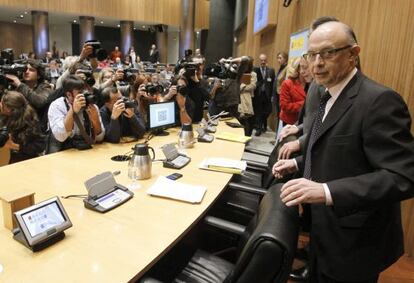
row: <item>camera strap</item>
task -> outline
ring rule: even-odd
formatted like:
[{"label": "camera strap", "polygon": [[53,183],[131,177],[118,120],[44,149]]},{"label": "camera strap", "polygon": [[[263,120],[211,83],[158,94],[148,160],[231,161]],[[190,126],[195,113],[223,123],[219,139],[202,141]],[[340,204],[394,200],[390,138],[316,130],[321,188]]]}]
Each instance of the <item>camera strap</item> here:
[{"label": "camera strap", "polygon": [[91,145],[93,144],[93,140],[92,139],[86,132],[85,128],[81,122],[78,115],[75,113],[74,112],[73,117],[75,122],[80,131],[81,134],[87,144]]}]

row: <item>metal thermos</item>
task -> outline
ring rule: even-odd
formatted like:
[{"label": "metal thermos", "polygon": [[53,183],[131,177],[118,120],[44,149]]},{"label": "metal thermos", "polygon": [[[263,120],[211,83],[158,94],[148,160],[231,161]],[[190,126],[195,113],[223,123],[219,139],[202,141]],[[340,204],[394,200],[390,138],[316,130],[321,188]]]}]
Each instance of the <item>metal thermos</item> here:
[{"label": "metal thermos", "polygon": [[[152,160],[155,158],[155,154],[154,149],[146,144],[136,144],[134,148],[132,148],[134,152],[129,162],[129,170],[130,170],[129,174],[135,174],[135,179],[140,180],[147,179],[151,177]],[[152,150],[153,156],[151,159],[148,148]]]},{"label": "metal thermos", "polygon": [[180,148],[192,148],[194,145],[194,135],[193,131],[192,124],[183,124],[182,127],[181,131],[179,133],[179,137],[178,144]]}]

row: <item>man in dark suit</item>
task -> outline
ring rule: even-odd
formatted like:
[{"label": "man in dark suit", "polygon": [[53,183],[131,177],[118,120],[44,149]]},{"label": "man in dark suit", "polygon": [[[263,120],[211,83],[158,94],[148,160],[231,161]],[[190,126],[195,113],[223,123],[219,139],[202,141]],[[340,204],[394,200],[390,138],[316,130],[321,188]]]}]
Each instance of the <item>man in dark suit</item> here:
[{"label": "man in dark suit", "polygon": [[159,61],[159,53],[158,49],[157,49],[155,44],[152,44],[151,48],[149,52],[149,61],[152,63],[158,63]]},{"label": "man in dark suit", "polygon": [[360,48],[350,27],[340,22],[328,22],[316,28],[311,34],[309,40],[309,48],[307,56],[314,79],[328,91],[321,96],[321,102],[306,143],[306,151],[303,159],[279,160],[272,169],[276,177],[302,169],[304,178],[290,180],[281,188],[281,199],[289,206],[305,203],[311,203],[311,246],[312,282],[377,282],[379,273],[397,260],[403,253],[403,238],[401,220],[400,201],[414,196],[414,140],[410,131],[411,119],[406,105],[399,94],[367,78],[355,68]]},{"label": "man in dark suit", "polygon": [[255,94],[253,98],[253,105],[256,124],[255,126],[256,130],[255,136],[260,136],[262,132],[266,132],[267,128],[267,119],[271,111],[271,101],[272,93],[274,89],[273,86],[275,79],[275,73],[274,69],[267,66],[267,58],[265,54],[261,54],[259,57],[260,61],[260,66],[253,68],[257,75],[257,80]]}]

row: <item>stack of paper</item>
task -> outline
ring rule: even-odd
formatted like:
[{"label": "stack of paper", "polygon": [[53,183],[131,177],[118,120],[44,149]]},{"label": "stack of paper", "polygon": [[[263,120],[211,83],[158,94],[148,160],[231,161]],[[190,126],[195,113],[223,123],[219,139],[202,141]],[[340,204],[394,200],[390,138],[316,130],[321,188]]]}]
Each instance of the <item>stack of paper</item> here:
[{"label": "stack of paper", "polygon": [[147,190],[147,194],[179,200],[188,202],[193,203],[199,203],[201,202],[206,191],[206,187],[201,186],[197,186],[185,184],[175,181],[168,179],[162,176],[160,176],[152,186]]},{"label": "stack of paper", "polygon": [[217,139],[221,139],[230,141],[242,143],[247,143],[250,139],[251,141],[251,137],[237,134],[227,132],[223,132],[223,133],[216,134],[215,136]]},{"label": "stack of paper", "polygon": [[234,174],[242,174],[246,169],[247,165],[246,161],[235,160],[224,158],[207,158],[202,161],[202,162],[199,167],[199,168],[203,169],[216,171]]}]

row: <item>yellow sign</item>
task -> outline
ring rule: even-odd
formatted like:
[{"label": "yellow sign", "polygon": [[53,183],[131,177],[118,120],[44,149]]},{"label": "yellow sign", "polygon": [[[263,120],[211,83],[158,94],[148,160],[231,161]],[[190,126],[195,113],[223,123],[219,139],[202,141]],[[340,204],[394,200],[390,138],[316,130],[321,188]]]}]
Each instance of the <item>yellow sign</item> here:
[{"label": "yellow sign", "polygon": [[293,39],[291,43],[290,50],[292,51],[304,49],[304,39],[303,37],[300,37]]}]

